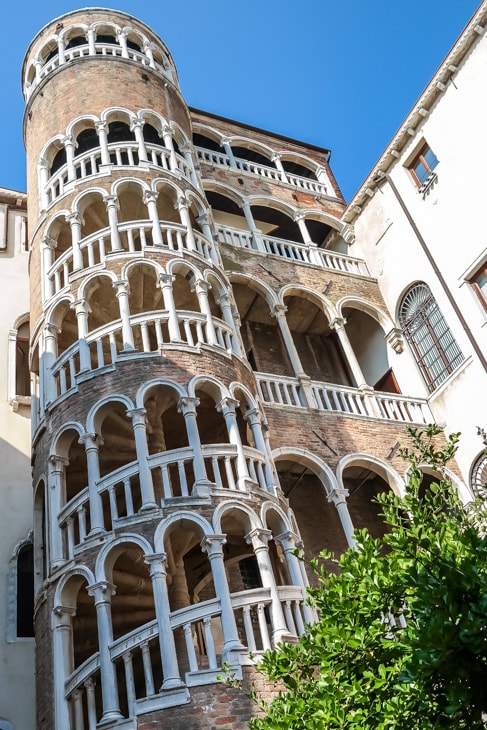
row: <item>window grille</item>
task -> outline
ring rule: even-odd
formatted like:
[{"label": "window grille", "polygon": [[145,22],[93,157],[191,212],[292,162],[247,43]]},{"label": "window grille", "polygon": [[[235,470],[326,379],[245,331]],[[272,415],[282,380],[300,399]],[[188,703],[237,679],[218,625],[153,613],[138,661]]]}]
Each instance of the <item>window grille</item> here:
[{"label": "window grille", "polygon": [[447,377],[451,372],[463,362],[464,357],[439,308],[428,286],[423,283],[418,283],[409,289],[402,301],[399,313],[399,320],[405,336],[412,350],[416,357],[421,371],[430,391],[434,391]]},{"label": "window grille", "polygon": [[487,496],[487,454],[483,453],[477,458],[472,469],[470,481],[470,485],[473,493],[476,496],[481,496],[485,499]]}]

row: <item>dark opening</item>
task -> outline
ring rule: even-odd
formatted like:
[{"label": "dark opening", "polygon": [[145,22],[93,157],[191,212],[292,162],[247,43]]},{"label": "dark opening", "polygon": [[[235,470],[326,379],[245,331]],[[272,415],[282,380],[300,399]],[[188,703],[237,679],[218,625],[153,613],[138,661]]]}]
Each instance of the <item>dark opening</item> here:
[{"label": "dark opening", "polygon": [[17,637],[34,637],[33,613],[34,603],[34,579],[33,548],[32,543],[28,543],[20,548],[17,558]]},{"label": "dark opening", "polygon": [[193,145],[210,150],[219,152],[223,152],[221,146],[215,141],[204,135],[198,133],[194,133],[193,138]]}]

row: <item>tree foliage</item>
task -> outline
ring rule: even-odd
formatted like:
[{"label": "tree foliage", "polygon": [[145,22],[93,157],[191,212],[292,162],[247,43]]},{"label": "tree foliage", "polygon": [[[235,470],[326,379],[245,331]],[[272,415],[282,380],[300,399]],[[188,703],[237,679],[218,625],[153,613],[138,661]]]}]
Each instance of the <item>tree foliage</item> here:
[{"label": "tree foliage", "polygon": [[[284,644],[265,654],[258,670],[282,688],[269,704],[260,704],[265,716],[250,721],[251,730],[367,730],[445,728],[486,728],[487,696],[487,540],[484,529],[486,513],[482,500],[466,508],[458,499],[444,468],[455,452],[459,435],[452,435],[443,449],[435,446],[436,427],[428,427],[423,431],[410,429],[413,447],[402,451],[410,466],[406,495],[402,499],[389,492],[378,497],[389,532],[377,541],[365,530],[356,532],[356,545],[337,559],[325,552],[311,564],[319,579],[319,587],[309,590],[309,601],[317,611],[320,619],[310,627],[297,644]],[[420,488],[423,475],[418,465],[427,463],[443,477],[422,494]],[[325,571],[323,559],[335,560],[340,569],[336,574]]]}]

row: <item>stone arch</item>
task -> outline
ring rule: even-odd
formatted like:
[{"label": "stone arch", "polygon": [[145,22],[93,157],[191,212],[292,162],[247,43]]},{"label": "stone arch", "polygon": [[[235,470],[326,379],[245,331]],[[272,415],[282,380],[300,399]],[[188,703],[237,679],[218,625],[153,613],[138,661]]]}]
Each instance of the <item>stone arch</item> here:
[{"label": "stone arch", "polygon": [[136,408],[140,408],[143,407],[146,395],[152,388],[160,385],[161,386],[172,388],[177,393],[180,398],[185,397],[188,395],[186,388],[177,382],[162,378],[157,378],[143,383],[138,389],[136,397]]},{"label": "stone arch", "polygon": [[71,136],[74,142],[78,135],[85,129],[89,127],[95,127],[95,123],[99,121],[99,117],[95,115],[91,114],[83,114],[70,121],[66,129],[66,136]]},{"label": "stone arch", "polygon": [[90,409],[87,415],[86,424],[86,429],[88,433],[100,433],[100,419],[102,420],[105,413],[110,404],[117,402],[126,407],[126,410],[132,410],[134,407],[133,401],[125,395],[114,393],[104,397],[95,403]]},{"label": "stone arch", "polygon": [[141,535],[134,533],[124,533],[104,544],[97,555],[95,567],[95,578],[97,582],[104,581],[113,582],[113,566],[119,554],[124,550],[127,545],[132,544],[140,548],[144,553],[144,555],[151,555],[155,552],[148,539]]},{"label": "stone arch", "polygon": [[77,432],[80,438],[86,433],[84,427],[78,421],[68,421],[59,428],[52,437],[50,445],[49,454],[50,457],[57,456],[65,458],[68,456],[69,444],[66,444],[65,435],[67,431],[73,431]]},{"label": "stone arch", "polygon": [[178,510],[160,522],[156,528],[154,535],[154,552],[159,553],[164,552],[164,542],[169,530],[182,521],[191,522],[198,526],[204,536],[209,536],[213,534],[212,525],[202,516],[196,513],[185,510]]},{"label": "stone arch", "polygon": [[84,23],[77,22],[62,29],[59,34],[59,38],[65,41],[65,43],[69,43],[70,38],[76,37],[75,35],[79,30],[85,37],[85,44],[88,43],[87,39],[88,25]]},{"label": "stone arch", "polygon": [[230,393],[225,385],[212,376],[205,374],[201,374],[193,377],[188,384],[188,393],[191,397],[195,397],[195,394],[198,389],[203,389],[210,394],[215,401],[220,400],[225,397],[229,397]]}]

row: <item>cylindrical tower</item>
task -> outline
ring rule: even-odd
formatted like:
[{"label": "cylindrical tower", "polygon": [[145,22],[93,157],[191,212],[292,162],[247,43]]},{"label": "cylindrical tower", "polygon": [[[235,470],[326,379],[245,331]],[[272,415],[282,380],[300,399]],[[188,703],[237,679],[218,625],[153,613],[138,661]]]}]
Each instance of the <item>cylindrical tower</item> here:
[{"label": "cylindrical tower", "polygon": [[[211,728],[227,703],[230,718],[234,695],[215,680],[226,660],[238,674],[249,661],[247,655],[299,634],[310,618],[302,604],[306,579],[292,551],[297,530],[278,486],[254,375],[244,354],[232,292],[220,259],[210,208],[199,179],[188,109],[180,92],[174,63],[164,44],[148,27],[128,14],[98,9],[70,12],[44,27],[29,47],[22,72],[26,107],[24,134],[28,160],[28,205],[31,236],[32,348],[36,387],[33,412],[33,466],[35,497],[35,547],[37,559],[36,627],[39,692],[38,730],[93,730],[98,725],[173,728],[175,712],[193,728]],[[212,711],[196,712],[197,699]]]}]

